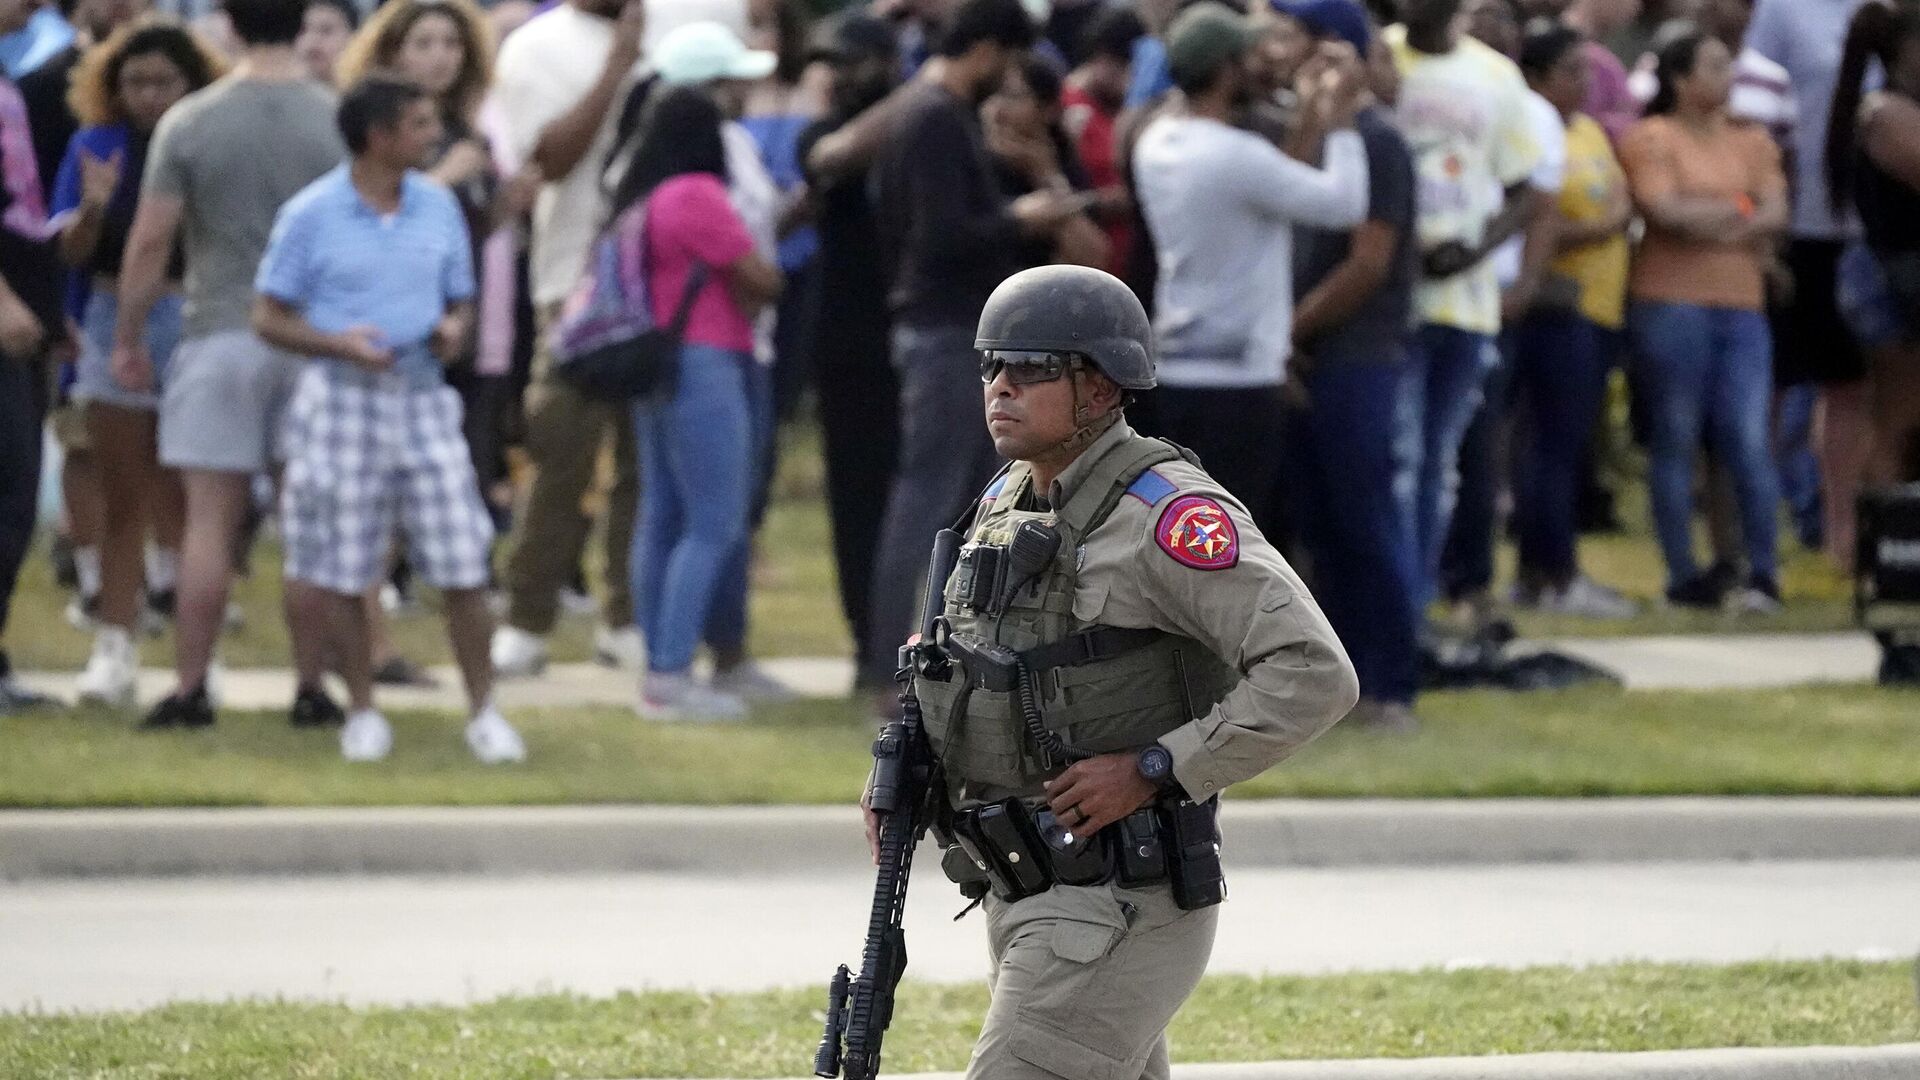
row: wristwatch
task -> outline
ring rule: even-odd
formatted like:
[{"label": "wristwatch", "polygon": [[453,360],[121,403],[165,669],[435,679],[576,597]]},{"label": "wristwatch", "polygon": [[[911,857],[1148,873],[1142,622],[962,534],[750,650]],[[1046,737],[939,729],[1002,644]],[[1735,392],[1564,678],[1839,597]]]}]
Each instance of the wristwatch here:
[{"label": "wristwatch", "polygon": [[1165,788],[1173,782],[1173,759],[1170,751],[1156,742],[1140,751],[1137,761],[1137,767],[1140,775],[1157,788]]}]

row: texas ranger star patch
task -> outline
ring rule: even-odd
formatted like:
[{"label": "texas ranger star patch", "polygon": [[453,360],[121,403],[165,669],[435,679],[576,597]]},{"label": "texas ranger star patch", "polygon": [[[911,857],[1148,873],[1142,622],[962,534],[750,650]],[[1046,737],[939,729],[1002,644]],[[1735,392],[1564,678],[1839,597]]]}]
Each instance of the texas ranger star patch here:
[{"label": "texas ranger star patch", "polygon": [[1219,570],[1231,568],[1238,563],[1238,536],[1226,511],[1214,499],[1198,496],[1187,496],[1175,500],[1162,512],[1155,531],[1155,537],[1161,549],[1182,565],[1201,570]]}]

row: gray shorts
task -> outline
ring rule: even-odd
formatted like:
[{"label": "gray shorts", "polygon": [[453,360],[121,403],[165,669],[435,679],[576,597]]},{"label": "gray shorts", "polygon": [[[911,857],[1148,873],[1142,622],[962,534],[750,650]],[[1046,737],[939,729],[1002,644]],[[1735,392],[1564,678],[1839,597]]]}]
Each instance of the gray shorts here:
[{"label": "gray shorts", "polygon": [[278,443],[283,418],[303,361],[262,342],[252,331],[234,330],[181,341],[169,370],[161,402],[158,435],[160,461],[169,467],[215,471],[254,473],[266,470],[280,457]]}]

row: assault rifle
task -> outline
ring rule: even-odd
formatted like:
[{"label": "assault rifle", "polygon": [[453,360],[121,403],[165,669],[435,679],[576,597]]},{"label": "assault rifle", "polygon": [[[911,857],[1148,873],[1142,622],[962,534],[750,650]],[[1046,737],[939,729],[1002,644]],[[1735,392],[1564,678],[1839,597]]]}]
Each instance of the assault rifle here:
[{"label": "assault rifle", "polygon": [[875,765],[867,802],[880,818],[878,869],[860,971],[856,978],[841,964],[831,980],[824,1032],[814,1058],[814,1075],[831,1080],[845,1074],[846,1080],[872,1080],[878,1075],[883,1038],[892,1018],[896,988],[907,966],[903,916],[914,850],[931,825],[943,781],[922,721],[920,704],[912,686],[915,672],[933,673],[947,664],[934,640],[934,624],[942,609],[942,591],[957,557],[961,536],[951,528],[937,534],[928,580],[919,642],[902,649],[900,714],[883,728],[873,746]]}]

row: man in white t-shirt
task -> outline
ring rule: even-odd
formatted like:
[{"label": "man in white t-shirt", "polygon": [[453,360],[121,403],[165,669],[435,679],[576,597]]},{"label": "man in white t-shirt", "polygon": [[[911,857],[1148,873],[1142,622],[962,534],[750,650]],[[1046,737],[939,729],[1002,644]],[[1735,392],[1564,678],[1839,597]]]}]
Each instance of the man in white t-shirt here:
[{"label": "man in white t-shirt", "polygon": [[[533,382],[526,393],[526,448],[534,468],[532,482],[516,510],[505,579],[509,607],[492,643],[492,661],[500,676],[535,675],[547,662],[546,638],[558,618],[561,591],[573,578],[590,524],[579,507],[592,482],[599,451],[610,428],[615,436],[616,482],[606,507],[607,566],[626,566],[637,492],[631,424],[622,411],[587,398],[551,373],[544,339],[547,325],[583,272],[605,209],[601,170],[616,137],[620,108],[639,62],[645,14],[641,0],[571,0],[529,20],[502,44],[492,98],[504,119],[514,155],[546,178],[532,216],[530,279],[537,337]],[[608,574],[604,621],[596,635],[596,652],[603,662],[638,662],[630,590],[623,573]]]},{"label": "man in white t-shirt", "polygon": [[[1511,359],[1509,339],[1502,333],[1500,360],[1488,379],[1481,402],[1460,446],[1458,496],[1439,571],[1443,597],[1464,609],[1476,626],[1490,618],[1499,478],[1497,444],[1507,413]],[[1530,307],[1555,251],[1556,202],[1564,179],[1567,153],[1564,122],[1555,107],[1534,91],[1523,87],[1526,127],[1540,154],[1526,184],[1533,194],[1531,216],[1489,259],[1500,291],[1503,333]],[[1467,0],[1469,33],[1480,43],[1517,62],[1522,36],[1519,15],[1510,0]],[[1488,199],[1496,205],[1504,196],[1497,183],[1488,182]]]},{"label": "man in white t-shirt", "polygon": [[1417,339],[1401,417],[1406,460],[1399,489],[1409,493],[1407,509],[1420,558],[1421,602],[1432,598],[1458,492],[1458,454],[1468,426],[1480,402],[1501,322],[1501,294],[1490,254],[1531,220],[1538,199],[1529,182],[1542,154],[1531,132],[1524,79],[1510,59],[1460,32],[1462,0],[1408,0],[1404,23],[1385,34],[1403,81],[1395,115],[1414,153],[1419,192],[1418,228],[1426,279],[1416,291]]}]

